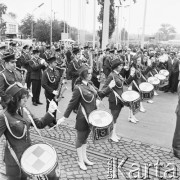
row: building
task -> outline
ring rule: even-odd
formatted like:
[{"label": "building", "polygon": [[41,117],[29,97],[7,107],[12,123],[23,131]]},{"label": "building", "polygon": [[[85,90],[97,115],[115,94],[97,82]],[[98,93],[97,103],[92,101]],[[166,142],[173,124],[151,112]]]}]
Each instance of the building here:
[{"label": "building", "polygon": [[5,13],[2,17],[3,20],[6,24],[5,36],[4,34],[5,38],[14,38],[18,36],[18,24],[15,19],[10,16],[11,15],[6,14]]}]

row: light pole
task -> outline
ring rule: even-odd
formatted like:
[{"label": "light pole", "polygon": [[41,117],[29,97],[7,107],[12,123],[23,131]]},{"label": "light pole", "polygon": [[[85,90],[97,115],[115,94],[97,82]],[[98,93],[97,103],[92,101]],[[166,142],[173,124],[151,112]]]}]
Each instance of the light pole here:
[{"label": "light pole", "polygon": [[50,47],[52,44],[52,0],[51,1],[51,14],[50,27]]},{"label": "light pole", "polygon": [[126,28],[125,30],[126,19],[127,18],[123,17],[124,23],[124,31],[123,35],[124,47],[125,45],[126,39],[125,41],[126,35]]},{"label": "light pole", "polygon": [[32,17],[31,30],[31,37],[33,40],[33,14],[35,11],[36,10],[45,4],[43,3],[42,3],[32,11]]},{"label": "light pole", "polygon": [[144,42],[145,28],[146,18],[147,4],[147,0],[145,0],[144,11],[143,24],[142,34],[141,39],[141,47],[143,50],[144,46]]}]

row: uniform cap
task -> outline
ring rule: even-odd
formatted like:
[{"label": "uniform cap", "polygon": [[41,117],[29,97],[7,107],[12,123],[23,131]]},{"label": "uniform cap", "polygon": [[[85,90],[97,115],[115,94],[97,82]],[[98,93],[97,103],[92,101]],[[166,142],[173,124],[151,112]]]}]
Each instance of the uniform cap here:
[{"label": "uniform cap", "polygon": [[38,49],[34,49],[32,52],[34,53],[32,54],[36,54],[40,52],[39,51]]},{"label": "uniform cap", "polygon": [[5,62],[16,61],[18,60],[15,59],[15,55],[13,54],[9,55],[8,55],[3,58]]},{"label": "uniform cap", "polygon": [[26,45],[22,47],[24,48],[22,49],[27,49],[28,47],[28,45]]},{"label": "uniform cap", "polygon": [[7,48],[5,47],[7,46],[4,45],[0,46],[0,50]]},{"label": "uniform cap", "polygon": [[111,67],[113,71],[116,67],[117,67],[122,64],[124,65],[124,62],[123,61],[119,59],[116,59],[112,61],[112,66]]},{"label": "uniform cap", "polygon": [[52,56],[54,57],[50,57],[47,61],[48,63],[52,63],[52,62],[56,61],[56,57]]},{"label": "uniform cap", "polygon": [[12,97],[23,88],[22,84],[18,82],[19,83],[15,83],[11,85],[7,88],[5,92],[6,94],[7,95],[12,96]]},{"label": "uniform cap", "polygon": [[56,48],[55,50],[56,52],[60,52],[61,51],[60,48]]}]

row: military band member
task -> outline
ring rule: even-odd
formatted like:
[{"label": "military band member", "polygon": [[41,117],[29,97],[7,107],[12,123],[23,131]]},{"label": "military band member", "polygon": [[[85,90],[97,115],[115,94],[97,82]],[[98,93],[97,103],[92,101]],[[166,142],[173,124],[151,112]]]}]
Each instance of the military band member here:
[{"label": "military band member", "polygon": [[[48,66],[44,72],[43,72],[41,84],[44,89],[45,89],[46,105],[46,113],[48,110],[50,101],[56,96],[59,94],[58,89],[57,91],[60,80],[60,75],[59,71],[55,68],[57,64],[56,58],[54,57],[50,57],[52,58],[49,58],[47,62],[48,62]],[[53,114],[56,119],[56,110]],[[52,125],[52,127],[55,123],[56,125],[56,121],[54,121]],[[58,105],[58,102],[55,101],[57,105]]]},{"label": "military band member", "polygon": [[22,77],[20,72],[16,70],[16,63],[17,59],[16,61],[15,56],[14,54],[12,55],[8,55],[3,58],[3,59],[5,62],[5,68],[0,74],[0,96],[2,99],[7,97],[6,96],[5,91],[8,87],[16,82],[20,82],[21,84],[22,80]]},{"label": "military band member", "polygon": [[111,71],[111,61],[112,59],[109,53],[110,51],[110,50],[108,47],[106,50],[106,54],[103,59],[103,71],[106,77],[107,78]]},{"label": "military band member", "polygon": [[43,69],[45,68],[45,64],[41,61],[43,59],[40,59],[39,55],[39,51],[37,50],[33,50],[33,55],[30,61],[29,60],[29,64],[31,69],[31,74],[30,78],[31,76],[32,88],[32,95],[33,93],[32,102],[34,106],[37,106],[38,104],[42,104],[39,99],[40,98],[41,86],[42,70]]},{"label": "military band member", "polygon": [[14,42],[10,42],[9,45],[9,50],[8,50],[10,54],[15,54],[16,50],[16,43]]},{"label": "military band member", "polygon": [[[118,142],[119,138],[116,133],[116,127],[117,119],[121,111],[121,110],[124,106],[124,105],[121,99],[121,95],[123,92],[123,86],[124,82],[128,84],[129,84],[132,82],[135,71],[131,71],[129,78],[126,80],[119,74],[121,71],[124,65],[124,62],[119,59],[117,59],[112,62],[112,71],[109,75],[102,89],[106,88],[112,80],[114,80],[116,85],[115,86],[112,90],[110,94],[109,95],[108,102],[109,100],[109,108],[111,111],[112,117],[113,115],[114,126],[111,138],[112,141],[117,142]],[[134,123],[135,122],[133,119],[129,119],[129,121]]]},{"label": "military band member", "polygon": [[45,51],[42,55],[41,58],[45,59],[46,62],[51,56],[50,51],[50,45],[48,45],[47,47],[46,45],[46,50]]},{"label": "military band member", "polygon": [[[1,46],[0,49],[0,72],[2,72],[5,68],[5,64],[3,63],[5,63],[3,59],[3,58],[5,55],[5,50],[6,46]],[[7,54],[6,52],[7,56],[9,53]]]},{"label": "military band member", "polygon": [[80,56],[80,52],[79,48],[75,47],[73,50],[74,57],[72,61],[70,63],[68,68],[69,74],[72,80],[72,92],[74,88],[74,84],[79,75],[79,71],[81,67]]}]

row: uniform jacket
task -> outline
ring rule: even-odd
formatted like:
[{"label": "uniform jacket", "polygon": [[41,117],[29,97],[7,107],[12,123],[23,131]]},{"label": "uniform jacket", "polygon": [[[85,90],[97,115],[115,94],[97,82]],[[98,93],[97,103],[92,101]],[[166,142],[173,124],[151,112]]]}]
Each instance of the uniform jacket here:
[{"label": "uniform jacket", "polygon": [[167,62],[167,69],[171,75],[171,73],[175,73],[179,72],[179,63],[178,59],[174,58],[173,64],[172,65],[172,60],[169,58]]},{"label": "uniform jacket", "polygon": [[[4,134],[7,140],[16,154],[19,161],[24,151],[31,145],[30,134],[29,130],[32,125],[27,113],[22,110],[21,115],[17,113],[18,114],[13,115],[13,116],[6,111],[4,113],[8,121],[12,133],[16,136],[20,138],[18,140],[17,138],[12,136],[7,127],[5,122],[5,118],[2,113],[0,116],[0,137]],[[41,129],[42,128],[51,123],[54,119],[49,113],[46,113],[44,117],[40,119],[37,118],[30,113],[37,127]],[[4,159],[6,164],[9,165],[13,166],[17,165],[9,150],[7,146],[6,145],[5,152],[5,159]],[[24,131],[25,131],[25,135],[23,136],[22,136]]]},{"label": "uniform jacket", "polygon": [[47,61],[50,57],[50,54],[49,54],[45,52],[44,52],[41,57],[41,58],[45,59],[46,63]]},{"label": "uniform jacket", "polygon": [[29,54],[27,53],[22,53],[21,58],[20,56],[21,61],[21,65],[26,69],[27,69],[28,73],[29,72],[31,68],[30,69],[29,61],[31,58]]},{"label": "uniform jacket", "polygon": [[42,78],[41,84],[42,86],[45,90],[45,94],[46,96],[50,96],[54,95],[51,93],[55,90],[57,90],[59,84],[60,78],[60,74],[58,70],[57,69],[53,69],[53,70],[48,67],[43,73]]},{"label": "uniform jacket", "polygon": [[81,66],[80,61],[76,61],[74,58],[70,63],[68,69],[69,74],[73,80],[73,78],[77,78],[79,75],[79,70]]},{"label": "uniform jacket", "polygon": [[[89,129],[89,126],[82,111],[82,109],[81,105],[83,106],[86,113],[88,117],[91,112],[96,109],[97,109],[96,104],[97,95],[86,85],[82,83],[80,84],[75,86],[72,97],[64,114],[64,117],[68,118],[73,109],[79,105],[79,106],[76,118],[76,123],[75,128],[80,131],[84,131]],[[112,91],[111,90],[108,85],[104,90],[98,91],[98,95],[101,99],[102,98]],[[96,89],[98,89],[94,87],[95,86],[92,86]],[[92,82],[91,85],[93,85]],[[82,91],[82,95],[81,93]]]},{"label": "uniform jacket", "polygon": [[111,70],[111,63],[112,59],[111,56],[107,55],[109,56],[107,56],[104,58],[103,67],[103,71],[106,76],[108,76],[110,74]]},{"label": "uniform jacket", "polygon": [[0,95],[1,97],[5,96],[5,91],[8,87],[16,82],[22,82],[22,77],[20,72],[16,70],[12,71],[10,71],[6,69],[0,73]]},{"label": "uniform jacket", "polygon": [[37,60],[34,56],[29,62],[29,63],[31,70],[31,79],[37,80],[41,80],[42,76],[42,70],[44,67],[45,66],[41,64],[38,62],[38,58]]},{"label": "uniform jacket", "polygon": [[[126,84],[130,84],[132,82],[133,78],[132,76],[128,76],[130,77],[126,80],[122,80],[123,79],[121,75],[116,73],[117,72],[112,71],[109,75],[102,89],[106,88],[109,84],[111,81],[112,80],[114,79],[116,84],[114,88],[112,89],[118,94],[121,98],[121,96],[123,92],[123,86],[124,82],[122,81],[125,81]],[[123,107],[122,101],[115,97],[115,95],[113,91],[111,91],[110,95],[109,93],[109,98],[108,98],[110,105],[110,109],[115,109],[120,106],[117,104],[121,104]]]}]

